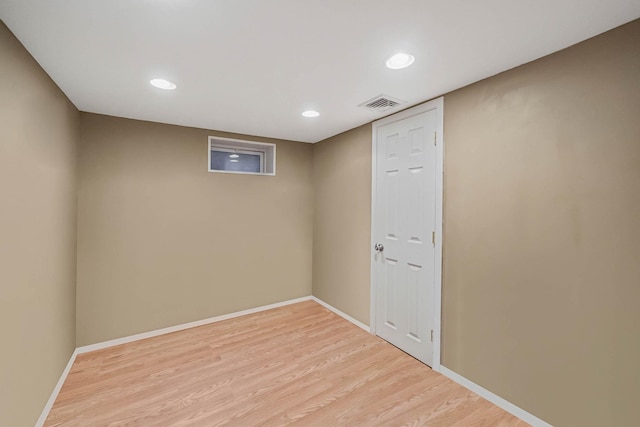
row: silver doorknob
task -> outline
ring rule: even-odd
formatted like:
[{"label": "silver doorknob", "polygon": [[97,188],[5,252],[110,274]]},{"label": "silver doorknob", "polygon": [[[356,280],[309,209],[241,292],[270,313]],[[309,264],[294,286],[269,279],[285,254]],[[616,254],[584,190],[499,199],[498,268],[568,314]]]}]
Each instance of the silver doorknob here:
[{"label": "silver doorknob", "polygon": [[376,245],[375,243],[374,249],[378,252],[382,252],[384,249],[383,245],[379,243],[377,243]]}]

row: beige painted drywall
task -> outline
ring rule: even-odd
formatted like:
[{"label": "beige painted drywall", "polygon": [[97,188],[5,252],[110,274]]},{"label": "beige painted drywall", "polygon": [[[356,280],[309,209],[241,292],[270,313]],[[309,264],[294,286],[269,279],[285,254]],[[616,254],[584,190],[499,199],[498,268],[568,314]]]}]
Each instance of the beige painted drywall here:
[{"label": "beige painted drywall", "polygon": [[370,281],[369,265],[370,261],[371,163],[371,125],[368,124],[330,138],[314,145],[313,158],[314,216],[313,233],[313,295],[341,310],[365,324],[369,323]]},{"label": "beige painted drywall", "polygon": [[445,96],[445,211],[443,364],[556,426],[627,426],[639,423],[640,376],[637,365],[640,358],[640,133],[640,20],[568,49]]},{"label": "beige painted drywall", "polygon": [[78,112],[7,28],[0,21],[0,335],[2,342],[0,353],[0,425],[16,427],[34,425],[75,347],[75,265],[76,243],[76,173]]},{"label": "beige painted drywall", "polygon": [[[526,65],[445,95],[445,180],[443,314],[443,364],[453,370],[556,426],[630,426],[638,423],[640,339],[640,87],[640,21],[635,21],[608,33]],[[365,206],[370,193],[370,125],[318,143],[314,151],[314,294],[364,322],[369,310],[369,210]]]},{"label": "beige painted drywall", "polygon": [[[82,113],[79,165],[78,229],[77,344],[84,345],[304,296],[311,295],[312,229],[312,146],[308,144],[249,137],[218,132]],[[207,171],[208,135],[277,143],[277,176],[265,176],[213,173]]]}]

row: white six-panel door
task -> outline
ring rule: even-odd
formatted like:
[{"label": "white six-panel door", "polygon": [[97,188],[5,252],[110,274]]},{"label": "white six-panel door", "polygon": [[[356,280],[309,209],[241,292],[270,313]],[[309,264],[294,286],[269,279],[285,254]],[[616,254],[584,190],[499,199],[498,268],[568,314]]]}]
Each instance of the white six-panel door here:
[{"label": "white six-panel door", "polygon": [[[438,187],[442,185],[438,178],[439,166],[437,145],[440,109],[423,107],[403,113],[395,120],[393,116],[374,124],[374,161],[373,230],[372,289],[375,301],[373,323],[376,334],[429,366],[434,366],[434,333],[439,339],[439,323],[436,318],[440,311],[439,284],[440,277],[436,247],[439,229],[437,222],[442,217],[437,214],[439,207]],[[436,280],[438,289],[436,303]]]}]

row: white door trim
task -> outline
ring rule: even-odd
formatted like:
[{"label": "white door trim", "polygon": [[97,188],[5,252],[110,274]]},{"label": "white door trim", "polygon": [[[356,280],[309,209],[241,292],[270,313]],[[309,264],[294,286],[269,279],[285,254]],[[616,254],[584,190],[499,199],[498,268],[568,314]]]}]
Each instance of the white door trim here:
[{"label": "white door trim", "polygon": [[370,293],[371,297],[370,306],[370,327],[371,333],[376,334],[376,281],[374,257],[375,232],[376,216],[375,208],[377,201],[376,175],[377,169],[377,128],[419,114],[433,110],[437,110],[436,165],[436,229],[434,295],[434,326],[433,349],[433,370],[440,372],[441,339],[442,272],[443,186],[444,150],[443,128],[444,104],[444,98],[441,97],[374,122],[372,126],[372,193],[371,216],[371,241],[370,245],[371,257],[370,265],[371,273]]}]

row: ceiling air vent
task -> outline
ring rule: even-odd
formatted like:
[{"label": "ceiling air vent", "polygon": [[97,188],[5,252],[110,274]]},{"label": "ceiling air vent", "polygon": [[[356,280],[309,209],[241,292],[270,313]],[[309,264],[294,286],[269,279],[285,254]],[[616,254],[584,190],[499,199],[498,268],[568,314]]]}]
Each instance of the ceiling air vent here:
[{"label": "ceiling air vent", "polygon": [[406,104],[406,102],[386,95],[379,95],[359,105],[361,107],[380,112],[384,112],[403,104]]}]

